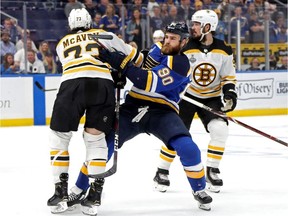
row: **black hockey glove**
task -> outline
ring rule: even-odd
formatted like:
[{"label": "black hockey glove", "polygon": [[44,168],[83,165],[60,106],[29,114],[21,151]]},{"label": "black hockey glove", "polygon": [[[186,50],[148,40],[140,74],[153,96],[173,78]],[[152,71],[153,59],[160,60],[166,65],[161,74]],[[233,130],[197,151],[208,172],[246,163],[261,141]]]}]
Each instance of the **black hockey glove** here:
[{"label": "black hockey glove", "polygon": [[117,88],[124,89],[124,86],[126,85],[127,79],[126,81],[126,76],[124,75],[120,72],[117,72],[119,71],[115,69],[111,69],[111,73],[114,83],[114,87]]},{"label": "black hockey glove", "polygon": [[237,104],[237,94],[235,90],[233,89],[228,89],[225,93],[224,91],[224,95],[223,99],[225,103],[224,107],[221,108],[222,111],[226,113],[227,112],[233,111],[235,108]]},{"label": "black hockey glove", "polygon": [[103,62],[108,63],[115,69],[120,71],[121,72],[125,69],[126,65],[130,62],[130,58],[128,58],[128,56],[123,53],[119,51],[117,51],[111,52],[105,49],[100,49],[98,58]]}]

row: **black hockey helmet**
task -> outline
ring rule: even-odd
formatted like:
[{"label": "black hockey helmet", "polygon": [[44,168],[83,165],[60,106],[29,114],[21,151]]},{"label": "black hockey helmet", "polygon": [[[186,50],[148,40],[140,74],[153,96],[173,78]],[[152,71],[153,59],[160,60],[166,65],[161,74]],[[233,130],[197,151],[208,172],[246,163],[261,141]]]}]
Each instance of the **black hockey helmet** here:
[{"label": "black hockey helmet", "polygon": [[180,35],[181,37],[181,41],[186,38],[189,38],[189,32],[188,27],[185,22],[172,22],[172,23],[166,26],[165,31],[166,32],[168,32]]}]

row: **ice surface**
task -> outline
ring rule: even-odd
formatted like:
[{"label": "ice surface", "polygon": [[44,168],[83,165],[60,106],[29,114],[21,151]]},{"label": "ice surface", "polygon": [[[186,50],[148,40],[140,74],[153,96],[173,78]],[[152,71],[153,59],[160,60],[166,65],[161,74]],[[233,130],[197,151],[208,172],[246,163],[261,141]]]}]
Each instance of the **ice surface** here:
[{"label": "ice surface", "polygon": [[[288,148],[278,143],[234,123],[230,122],[230,134],[223,159],[220,166],[221,176],[225,184],[219,194],[210,193],[214,200],[212,204],[212,210],[208,212],[198,209],[196,201],[192,197],[191,190],[178,157],[171,166],[170,175],[171,185],[166,193],[161,193],[153,190],[153,179],[156,169],[161,142],[154,137],[144,134],[138,136],[125,144],[119,152],[118,170],[116,174],[106,179],[102,203],[98,215],[103,216],[196,216],[204,215],[221,216],[288,216]],[[48,134],[49,128],[45,126],[33,126],[29,127],[12,127],[0,128],[1,153],[0,160],[0,216],[44,216],[51,215],[50,210],[46,205],[47,199],[54,193],[54,186],[52,182],[48,141]],[[288,143],[288,116],[263,116],[259,117],[244,117],[236,119],[282,140]],[[70,147],[70,173],[69,188],[74,184],[85,155],[85,148],[80,134],[84,126],[80,126],[79,131],[74,133]],[[202,151],[202,158],[204,165],[206,160],[206,152],[209,136],[205,132],[200,120],[196,119],[192,124],[191,131],[194,140]],[[66,212],[60,215],[82,215],[79,207],[74,212]]]}]

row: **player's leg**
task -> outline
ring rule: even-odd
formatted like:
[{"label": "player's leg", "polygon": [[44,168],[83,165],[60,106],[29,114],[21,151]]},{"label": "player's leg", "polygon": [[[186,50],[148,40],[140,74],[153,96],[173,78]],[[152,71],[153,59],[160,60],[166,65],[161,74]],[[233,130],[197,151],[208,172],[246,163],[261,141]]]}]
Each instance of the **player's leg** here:
[{"label": "player's leg", "polygon": [[78,93],[77,88],[79,80],[69,80],[62,83],[61,84],[57,97],[54,104],[50,126],[51,129],[49,138],[52,172],[55,185],[55,192],[53,196],[48,200],[47,204],[51,209],[52,213],[59,213],[64,211],[68,208],[67,205],[68,194],[67,190],[68,178],[69,158],[69,154],[68,149],[69,143],[72,136],[72,131],[77,131],[81,116],[83,116],[85,110],[82,108],[77,108],[77,104],[79,104],[79,98],[77,97]]},{"label": "player's leg", "polygon": [[176,155],[176,153],[174,150],[170,149],[169,149],[164,145],[161,146],[159,161],[158,166],[154,179],[153,178],[154,184],[154,188],[159,191],[162,192],[166,192],[167,189],[170,185],[169,174],[169,170],[172,163]]},{"label": "player's leg", "polygon": [[[210,140],[208,146],[207,152],[206,173],[207,189],[213,192],[220,192],[220,189],[223,184],[223,180],[219,178],[220,171],[219,167],[224,153],[226,143],[228,136],[229,131],[228,124],[227,120],[221,118],[211,113],[201,109],[198,113],[206,129],[210,136]],[[210,100],[206,105],[216,110],[220,110],[222,103],[220,98],[216,99]]]},{"label": "player's leg", "polygon": [[178,156],[179,156],[188,180],[192,189],[194,197],[196,201],[197,199],[199,208],[205,210],[211,210],[210,203],[212,202],[212,198],[205,192],[205,188],[206,184],[205,179],[205,173],[204,168],[201,161],[201,153],[197,145],[195,144],[190,136],[179,136],[170,140],[169,143],[176,151]]},{"label": "player's leg", "polygon": [[51,207],[50,208],[52,213],[60,213],[66,211],[68,207],[67,208],[68,191],[67,193],[68,181],[69,157],[68,147],[70,140],[72,136],[72,132],[68,132],[66,133],[62,132],[58,132],[51,130],[50,135],[50,151],[52,171],[55,186],[55,190],[54,195],[47,201],[47,205]]},{"label": "player's leg", "polygon": [[[77,180],[75,184],[70,190],[71,191],[68,197],[68,201],[67,204],[69,208],[69,210],[73,210],[76,205],[81,203],[82,201],[85,197],[86,193],[90,186],[89,181],[88,175],[87,164],[84,162],[80,170]],[[108,161],[109,161],[114,151],[114,131],[110,130],[112,131],[105,137],[108,148]]]},{"label": "player's leg", "polygon": [[219,178],[218,174],[220,174],[219,166],[223,156],[225,148],[227,137],[228,139],[228,131],[229,129],[226,122],[222,119],[220,118],[219,118],[211,120],[208,124],[207,127],[210,133],[210,138],[211,138],[209,143],[207,153],[206,171],[207,179],[206,177],[207,183],[207,187],[210,191],[215,192],[220,192],[220,187],[223,186],[223,180]]},{"label": "player's leg", "polygon": [[[172,163],[176,155],[176,154],[175,150],[164,145],[161,147],[158,167],[155,176],[153,180],[155,189],[161,192],[166,192],[167,189],[170,185],[169,174],[169,170]],[[180,101],[179,106],[180,110],[179,115],[188,130],[189,130],[194,116],[196,111],[196,109],[194,105],[184,100]]]},{"label": "player's leg", "polygon": [[203,166],[201,160],[201,153],[197,145],[194,143],[188,130],[185,126],[183,122],[175,112],[167,111],[162,111],[161,114],[157,113],[156,115],[151,114],[150,118],[149,127],[149,131],[154,135],[160,139],[170,148],[174,149],[179,157],[184,169],[193,192],[194,197],[198,202],[200,208],[206,210],[210,210],[210,203],[212,202],[212,198],[205,192],[206,181],[205,180],[205,174]]},{"label": "player's leg", "polygon": [[[105,137],[112,129],[112,125],[114,120],[115,102],[114,86],[112,81],[101,79],[85,79],[84,83],[80,86],[85,96],[83,99],[83,103],[86,108],[86,116],[83,134],[83,138],[86,148],[86,153],[87,175],[93,175],[99,174],[105,172],[107,159],[108,159],[108,146]],[[87,195],[81,203],[83,214],[96,215],[98,210],[98,206],[101,204],[101,196],[103,188],[104,179],[99,179],[89,178],[90,187]]]}]

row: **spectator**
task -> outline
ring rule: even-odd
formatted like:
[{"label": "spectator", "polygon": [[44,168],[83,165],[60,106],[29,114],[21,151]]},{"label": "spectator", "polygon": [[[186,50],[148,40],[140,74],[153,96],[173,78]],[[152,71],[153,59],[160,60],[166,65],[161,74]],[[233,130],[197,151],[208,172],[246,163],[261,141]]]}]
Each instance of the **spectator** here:
[{"label": "spectator", "polygon": [[276,37],[277,43],[286,43],[288,42],[287,38],[288,36],[287,27],[283,25],[284,26],[281,26],[279,33],[278,31]]},{"label": "spectator", "polygon": [[255,12],[251,14],[250,19],[248,22],[249,30],[249,42],[252,43],[264,43],[264,26],[262,22],[260,21],[258,16]]},{"label": "spectator", "polygon": [[155,16],[154,11],[154,7],[157,6],[158,6],[160,10],[160,7],[158,3],[154,0],[149,0],[148,3],[147,7],[149,16],[152,17],[154,17]]},{"label": "spectator", "polygon": [[16,49],[15,44],[10,41],[10,35],[9,31],[5,30],[4,29],[1,33],[0,49],[1,57],[1,63],[3,58],[7,53],[11,53],[13,56],[16,52]]},{"label": "spectator", "polygon": [[123,6],[126,10],[126,6],[123,4],[123,0],[115,0],[114,2],[115,12],[120,18],[122,18],[121,15],[121,11]]},{"label": "spectator", "polygon": [[130,17],[134,16],[133,15],[134,8],[135,9],[137,8],[140,12],[142,19],[146,19],[146,17],[148,14],[147,8],[147,4],[145,5],[142,0],[134,0],[133,4],[128,8],[128,16]]},{"label": "spectator", "polygon": [[182,20],[183,21],[184,21],[183,18],[181,18],[179,17],[177,11],[178,13],[177,7],[174,5],[172,5],[169,10],[169,16],[167,17],[163,20],[163,24],[162,29],[166,28],[164,27],[172,23],[173,22],[178,22]]},{"label": "spectator", "polygon": [[[16,43],[16,49],[17,51],[23,48],[24,48],[24,37],[25,32],[24,28],[21,32],[21,39],[17,41],[19,42]],[[30,37],[30,29],[29,31],[27,28],[26,33],[27,40],[30,39],[32,44],[32,49],[37,52],[38,51],[36,46],[34,42]]]},{"label": "spectator", "polygon": [[271,19],[271,15],[269,11],[265,11],[263,16],[264,20],[263,21],[265,26],[265,23],[268,19],[269,31],[269,42],[272,43],[277,43],[277,39],[276,34],[277,36],[276,29],[276,23]]},{"label": "spectator", "polygon": [[48,51],[44,57],[43,64],[44,64],[45,72],[45,73],[49,74],[53,74],[57,73],[57,66],[54,59],[53,53],[49,52]]},{"label": "spectator", "polygon": [[194,11],[190,4],[190,0],[180,0],[180,4],[177,8],[177,14],[182,15],[183,19],[188,21],[189,20],[190,20]]},{"label": "spectator", "polygon": [[[15,53],[14,58],[14,62],[17,67],[21,67],[20,66],[21,63],[22,65],[25,64],[25,51],[24,47],[21,49],[20,49]],[[29,50],[33,49],[35,52],[36,54],[36,52],[32,47],[32,43],[31,39],[27,39],[27,50]],[[35,57],[37,57],[36,55],[35,53]]]},{"label": "spectator", "polygon": [[10,41],[15,44],[16,44],[16,43],[18,39],[19,34],[18,31],[11,18],[5,18],[3,22],[3,24],[4,30],[8,31],[10,35]]},{"label": "spectator", "polygon": [[1,69],[0,73],[1,75],[4,74],[12,74],[17,72],[18,70],[19,72],[19,67],[16,67],[14,63],[14,57],[12,53],[6,53],[3,58],[3,64],[1,64]]},{"label": "spectator", "polygon": [[218,5],[211,0],[203,0],[203,9],[208,9],[212,10],[216,9]]},{"label": "spectator", "polygon": [[157,30],[162,29],[163,23],[163,19],[161,17],[161,10],[159,6],[155,6],[153,7],[154,17],[153,15],[150,19],[151,26],[152,28],[152,32],[156,31]]},{"label": "spectator", "polygon": [[98,29],[101,28],[101,20],[102,16],[101,13],[99,13],[97,12],[94,17],[92,24],[92,28]]},{"label": "spectator", "polygon": [[222,18],[222,20],[227,23],[231,21],[232,13],[234,11],[235,7],[235,5],[230,3],[229,0],[224,0],[217,6],[218,7],[216,8],[221,10]]},{"label": "spectator", "polygon": [[97,7],[97,11],[100,13],[101,13],[102,16],[105,14],[107,5],[109,4],[109,0],[100,0],[100,2]]},{"label": "spectator", "polygon": [[286,70],[287,72],[288,68],[288,56],[283,56],[281,59],[281,64],[283,64],[279,67],[276,68],[279,70]]},{"label": "spectator", "polygon": [[128,42],[134,41],[137,45],[140,50],[146,48],[145,38],[146,34],[146,25],[147,27],[146,20],[144,19],[142,19],[140,10],[137,8],[136,7],[133,11],[131,20],[127,23],[127,27],[126,32],[128,36]]},{"label": "spectator", "polygon": [[260,67],[260,62],[258,58],[254,57],[251,61],[250,63],[250,67],[246,69],[246,71],[250,71],[261,70]]},{"label": "spectator", "polygon": [[259,18],[262,19],[262,18],[264,14],[265,8],[265,4],[264,0],[254,0],[254,2],[255,8]]},{"label": "spectator", "polygon": [[[36,52],[32,49],[31,49],[27,51],[27,73],[45,73],[45,68],[43,62],[37,59],[36,56]],[[20,64],[20,69],[21,71],[25,71],[25,64],[23,63]]]},{"label": "spectator", "polygon": [[91,0],[84,0],[84,6],[86,10],[87,10],[91,17],[91,18],[94,17],[97,11],[97,4],[95,3]]},{"label": "spectator", "polygon": [[235,16],[231,18],[231,23],[230,21],[231,27],[231,43],[236,43],[237,35],[237,21],[240,20],[240,39],[242,43],[248,42],[249,31],[248,26],[248,21],[246,17],[244,16],[242,16],[242,10],[241,6],[236,6],[236,7],[234,10]]},{"label": "spectator", "polygon": [[221,17],[221,11],[220,9],[216,9],[214,10],[217,15],[218,15],[218,24],[215,32],[216,32],[215,38],[217,38],[224,41],[227,41],[227,37],[226,39],[228,33],[227,26],[227,24],[220,19]]},{"label": "spectator", "polygon": [[120,24],[120,20],[119,16],[115,14],[115,9],[113,4],[108,4],[106,8],[105,16],[104,14],[102,17],[100,23],[100,28],[105,29],[103,30],[111,32],[115,33],[118,32]]},{"label": "spectator", "polygon": [[[270,55],[269,58],[269,70],[276,70],[277,68],[277,63],[279,59],[278,57],[277,59],[275,55]],[[262,70],[266,70],[265,65],[262,67]]]},{"label": "spectator", "polygon": [[252,14],[257,13],[255,5],[253,2],[250,2],[248,5],[245,16],[247,19],[248,20],[252,19],[250,18]]},{"label": "spectator", "polygon": [[72,9],[77,9],[84,8],[84,5],[80,2],[79,2],[76,0],[67,0],[69,1],[65,4],[64,11],[64,12],[67,18],[68,18],[70,13]]},{"label": "spectator", "polygon": [[42,41],[39,46],[39,50],[36,55],[37,55],[37,58],[42,61],[43,61],[47,53],[50,52],[49,44],[48,41]]},{"label": "spectator", "polygon": [[164,19],[169,16],[168,4],[165,2],[166,3],[162,3],[160,6],[160,8],[161,14],[160,12],[161,19]]},{"label": "spectator", "polygon": [[203,8],[203,4],[200,0],[196,0],[194,4],[194,7],[195,11],[193,12],[199,11],[197,10],[202,10]]}]

